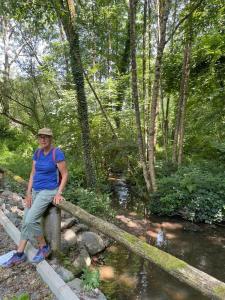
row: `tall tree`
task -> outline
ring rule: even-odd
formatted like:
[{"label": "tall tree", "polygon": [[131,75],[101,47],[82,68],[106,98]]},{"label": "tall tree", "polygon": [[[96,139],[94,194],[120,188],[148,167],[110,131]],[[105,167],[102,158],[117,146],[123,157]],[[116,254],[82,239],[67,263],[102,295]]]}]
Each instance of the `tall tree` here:
[{"label": "tall tree", "polygon": [[155,62],[154,80],[152,92],[151,106],[151,110],[149,136],[149,146],[148,144],[149,150],[148,149],[149,157],[149,171],[151,176],[152,186],[153,191],[155,191],[157,187],[156,184],[154,163],[155,155],[156,124],[157,110],[158,104],[158,100],[160,85],[160,80],[162,64],[164,48],[166,43],[166,30],[169,11],[170,5],[171,0],[165,1],[167,0],[157,0],[158,12],[158,35],[157,52]]},{"label": "tall tree", "polygon": [[182,76],[180,86],[179,99],[177,108],[176,119],[176,125],[174,133],[173,150],[172,159],[172,163],[180,165],[182,161],[183,151],[184,129],[185,114],[186,104],[188,96],[188,86],[190,71],[191,50],[192,40],[191,23],[191,19],[190,17],[187,21],[186,40],[183,53],[183,57]]},{"label": "tall tree", "polygon": [[130,3],[130,40],[131,54],[132,88],[132,97],[134,105],[136,121],[137,133],[138,139],[138,143],[139,155],[143,171],[143,173],[146,185],[148,191],[151,191],[152,187],[150,176],[148,169],[146,160],[145,155],[145,151],[144,147],[142,131],[141,126],[140,110],[139,105],[138,86],[137,83],[137,74],[136,51],[136,8],[137,0],[130,0],[129,5]]},{"label": "tall tree", "polygon": [[[130,21],[128,18],[127,27],[127,36],[125,42],[124,50],[118,65],[118,71],[117,82],[118,80],[117,87],[117,92],[116,107],[115,105],[116,112],[118,113],[121,112],[124,100],[124,98],[126,87],[126,82],[124,78],[124,76],[128,73],[130,61]],[[116,127],[119,128],[120,126],[120,117],[116,114],[115,119]]]},{"label": "tall tree", "polygon": [[78,111],[79,119],[81,126],[83,149],[83,153],[84,157],[86,178],[88,187],[93,187],[95,184],[95,174],[91,157],[90,134],[89,124],[88,117],[88,109],[87,102],[84,85],[84,76],[83,67],[80,54],[79,34],[76,22],[76,13],[75,6],[73,0],[52,0],[52,4],[53,3],[58,16],[62,23],[68,39],[70,52],[71,65],[73,77],[76,89],[78,105]]}]

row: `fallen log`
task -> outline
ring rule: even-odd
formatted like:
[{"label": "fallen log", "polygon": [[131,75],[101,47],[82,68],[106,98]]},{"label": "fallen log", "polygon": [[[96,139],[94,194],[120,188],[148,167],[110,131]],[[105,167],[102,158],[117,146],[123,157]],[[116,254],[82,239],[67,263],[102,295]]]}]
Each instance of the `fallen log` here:
[{"label": "fallen log", "polygon": [[84,210],[67,201],[63,201],[57,206],[60,208],[68,212],[72,215],[78,218],[84,222],[117,241],[133,252],[156,265],[179,280],[198,290],[203,294],[213,299],[225,300],[225,283],[222,282],[179,259],[159,249],[144,242],[135,236],[130,234],[116,226],[105,221],[88,213]]}]

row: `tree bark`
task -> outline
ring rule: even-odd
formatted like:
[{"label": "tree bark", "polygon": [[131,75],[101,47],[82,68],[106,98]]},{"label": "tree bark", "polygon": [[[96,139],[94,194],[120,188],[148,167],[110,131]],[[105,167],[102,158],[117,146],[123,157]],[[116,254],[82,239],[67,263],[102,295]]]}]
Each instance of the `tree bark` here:
[{"label": "tree bark", "polygon": [[145,151],[143,141],[140,113],[139,104],[138,90],[137,83],[137,74],[136,53],[136,20],[135,22],[136,16],[136,0],[130,0],[130,36],[131,58],[132,80],[132,97],[134,105],[136,121],[137,132],[138,142],[139,155],[143,171],[143,173],[147,189],[150,192],[152,188],[151,180],[150,175],[148,171],[145,155]]},{"label": "tree bark", "polygon": [[5,115],[9,115],[10,110],[9,101],[7,97],[6,98],[6,94],[8,94],[9,84],[10,62],[9,64],[9,51],[10,33],[9,22],[7,18],[4,15],[1,19],[1,22],[3,37],[2,36],[3,43],[4,61],[3,66],[4,64],[3,75],[3,93],[1,99],[2,97],[2,106],[3,112]]},{"label": "tree bark", "polygon": [[146,150],[147,141],[146,137],[147,137],[146,115],[147,111],[146,109],[147,107],[147,93],[146,74],[146,48],[147,28],[147,17],[148,1],[146,0],[144,0],[144,7],[143,22],[142,41],[142,114],[144,133],[144,140],[145,148]]},{"label": "tree bark", "polygon": [[180,165],[182,161],[183,151],[183,149],[184,129],[185,111],[188,94],[188,86],[190,71],[191,48],[191,34],[189,31],[188,35],[184,49],[183,63],[182,72],[182,77],[180,85],[180,91],[178,104],[176,116],[176,123],[174,135],[173,148],[172,161],[175,166],[177,164]]},{"label": "tree bark", "polygon": [[147,24],[147,0],[144,0],[144,7],[143,24],[143,28],[142,45],[142,83],[143,107],[143,113],[145,112],[146,94],[146,42]]},{"label": "tree bark", "polygon": [[85,171],[87,184],[88,187],[95,187],[95,174],[91,157],[90,134],[89,124],[88,117],[88,109],[85,91],[84,84],[83,66],[80,55],[79,36],[78,31],[76,27],[76,13],[74,4],[73,0],[66,0],[65,2],[62,0],[52,0],[57,13],[63,25],[64,29],[66,33],[69,44],[70,56],[72,72],[76,90],[78,105],[78,112],[79,120],[81,127],[82,137],[83,151],[83,155],[85,167]]},{"label": "tree bark", "polygon": [[154,165],[155,155],[155,142],[156,136],[155,132],[156,128],[156,119],[157,115],[158,99],[160,83],[161,72],[163,55],[165,44],[166,32],[166,28],[168,16],[169,11],[170,1],[158,0],[159,14],[158,19],[159,17],[158,40],[157,51],[155,63],[154,80],[152,93],[151,108],[151,115],[149,135],[149,171],[151,175],[152,187],[153,191],[157,190],[155,175],[155,169]]},{"label": "tree bark", "polygon": [[179,134],[178,153],[178,166],[182,163],[183,151],[184,130],[185,114],[187,98],[188,98],[188,87],[190,71],[191,48],[191,41],[189,41],[186,46],[185,48],[186,56],[186,61],[185,65],[184,74],[183,86],[182,91],[181,90],[183,100],[182,102],[181,113],[179,130]]},{"label": "tree bark", "polygon": [[[115,108],[117,113],[118,114],[121,112],[124,100],[125,91],[126,87],[126,83],[123,77],[127,74],[129,66],[130,60],[130,20],[128,20],[127,27],[127,38],[126,38],[124,50],[120,61],[118,65],[118,71],[117,82],[118,80],[117,87],[117,95],[116,104]],[[120,128],[120,116],[118,115],[113,118],[115,119],[115,123],[117,128]]]}]

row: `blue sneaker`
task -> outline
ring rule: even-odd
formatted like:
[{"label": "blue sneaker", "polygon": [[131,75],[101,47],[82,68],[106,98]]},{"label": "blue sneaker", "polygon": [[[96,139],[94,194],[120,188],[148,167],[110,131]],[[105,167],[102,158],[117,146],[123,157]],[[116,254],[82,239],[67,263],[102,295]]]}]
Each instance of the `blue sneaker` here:
[{"label": "blue sneaker", "polygon": [[51,252],[50,247],[51,246],[46,245],[46,246],[41,247],[43,248],[39,248],[39,249],[35,256],[33,257],[32,262],[33,263],[38,263],[42,261],[47,257],[48,257]]},{"label": "blue sneaker", "polygon": [[22,255],[18,255],[17,251],[16,253],[14,253],[12,257],[6,262],[2,265],[2,267],[7,268],[17,265],[25,261],[26,261],[26,255],[24,252]]}]

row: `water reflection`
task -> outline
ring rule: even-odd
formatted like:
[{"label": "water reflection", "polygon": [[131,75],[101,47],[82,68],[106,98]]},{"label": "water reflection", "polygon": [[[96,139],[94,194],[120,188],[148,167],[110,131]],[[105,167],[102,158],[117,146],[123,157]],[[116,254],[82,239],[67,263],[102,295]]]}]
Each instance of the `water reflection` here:
[{"label": "water reflection", "polygon": [[162,270],[152,264],[128,251],[118,244],[116,246],[118,250],[111,252],[109,248],[106,258],[105,263],[114,267],[114,279],[102,281],[102,290],[107,295],[107,299],[116,300],[169,300],[167,299],[176,300],[203,300],[208,299],[196,291],[181,283]]}]

